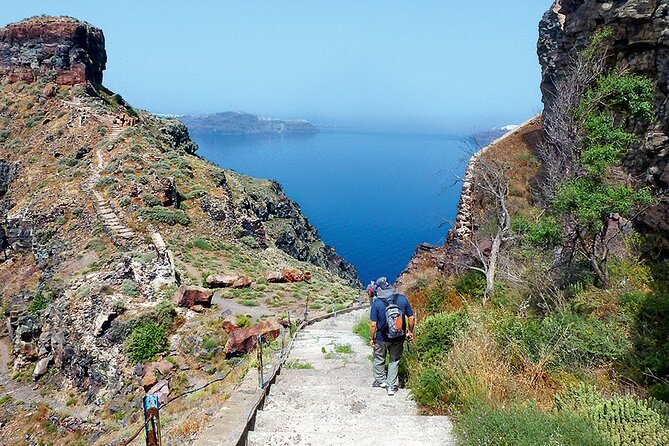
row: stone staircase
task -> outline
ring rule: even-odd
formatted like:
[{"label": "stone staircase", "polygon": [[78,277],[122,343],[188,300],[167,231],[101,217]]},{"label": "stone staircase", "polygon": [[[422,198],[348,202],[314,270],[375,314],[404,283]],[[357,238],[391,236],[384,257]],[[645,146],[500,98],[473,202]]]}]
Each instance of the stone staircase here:
[{"label": "stone staircase", "polygon": [[[288,359],[265,401],[263,409],[257,412],[254,429],[248,433],[247,446],[309,445],[350,445],[361,446],[406,445],[412,446],[455,445],[449,417],[419,415],[417,406],[406,389],[401,389],[393,396],[387,396],[385,390],[371,387],[372,378],[370,357],[371,349],[361,338],[352,332],[352,328],[368,310],[360,310],[310,325],[298,334]],[[343,351],[349,346],[353,353],[336,353],[337,345]]]},{"label": "stone staircase", "polygon": [[[124,225],[107,200],[98,192],[94,190],[101,177],[101,173],[105,166],[104,155],[98,147],[95,152],[95,162],[92,174],[88,178],[82,185],[82,190],[91,191],[95,199],[95,205],[98,215],[102,221],[103,225],[110,231],[113,238],[118,239],[130,239],[134,237],[134,232]],[[125,127],[117,124],[112,124],[106,138],[110,144],[120,136],[125,131]]]}]

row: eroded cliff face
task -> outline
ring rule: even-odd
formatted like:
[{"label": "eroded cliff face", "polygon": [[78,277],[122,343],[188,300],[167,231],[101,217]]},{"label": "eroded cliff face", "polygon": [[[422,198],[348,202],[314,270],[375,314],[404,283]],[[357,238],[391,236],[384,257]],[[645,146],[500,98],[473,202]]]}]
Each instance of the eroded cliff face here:
[{"label": "eroded cliff face", "polygon": [[107,58],[104,43],[104,36],[101,30],[81,21],[66,17],[45,17],[36,17],[17,23],[11,24],[0,30],[0,78],[4,77],[14,82],[19,81],[33,82],[38,78],[56,82],[61,85],[71,85],[87,83],[101,84]]},{"label": "eroded cliff face", "polygon": [[[130,106],[121,97],[99,85],[106,60],[102,31],[69,18],[41,17],[0,28],[0,221],[9,243],[8,260],[0,252],[0,359],[3,366],[11,352],[10,371],[0,367],[0,382],[29,405],[43,403],[75,416],[95,410],[98,417],[110,416],[108,404],[126,424],[139,404],[149,367],[128,358],[127,339],[135,327],[156,319],[158,304],[174,295],[178,286],[208,286],[207,276],[222,273],[239,276],[239,288],[207,291],[212,309],[181,307],[169,326],[166,355],[177,365],[161,376],[170,386],[202,384],[217,371],[212,352],[201,347],[205,335],[225,344],[224,320],[235,324],[237,315],[251,314],[252,321],[287,311],[303,314],[306,305],[311,311],[349,303],[356,299],[359,281],[355,269],[322,242],[314,228],[276,182],[252,178],[220,168],[196,156],[197,146],[190,140],[186,126],[175,120],[161,119]],[[24,410],[12,402],[0,405],[0,443],[9,445],[8,438],[25,438],[17,411]],[[280,272],[285,267],[309,272],[309,283],[270,283],[264,274]],[[36,430],[29,435],[42,441],[47,432]],[[76,397],[75,409],[64,402]],[[107,429],[95,421],[97,433]]]},{"label": "eroded cliff face", "polygon": [[[556,81],[564,75],[575,52],[584,48],[593,34],[602,27],[609,27],[613,32],[606,62],[610,68],[624,69],[654,79],[656,87],[656,105],[657,123],[648,130],[640,147],[629,156],[625,163],[630,174],[640,182],[662,189],[669,187],[669,3],[663,0],[600,1],[592,0],[557,0],[543,18],[539,27],[538,57],[543,71],[541,87],[546,113],[550,113],[550,107]],[[639,223],[648,229],[658,231],[669,245],[669,202],[665,200],[639,217]]]}]

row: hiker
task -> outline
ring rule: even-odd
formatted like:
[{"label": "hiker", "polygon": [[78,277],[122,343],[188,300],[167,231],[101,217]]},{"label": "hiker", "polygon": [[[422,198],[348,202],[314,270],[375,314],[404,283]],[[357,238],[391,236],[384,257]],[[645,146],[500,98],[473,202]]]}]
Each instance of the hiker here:
[{"label": "hiker", "polygon": [[368,286],[366,290],[369,298],[370,305],[372,304],[376,296],[376,287],[375,282],[373,279]]},{"label": "hiker", "polygon": [[[409,341],[413,340],[413,331],[415,323],[414,314],[408,299],[389,284],[387,278],[381,277],[376,282],[376,297],[372,304],[370,312],[370,344],[373,348],[373,368],[374,380],[372,387],[386,388],[388,396],[392,396],[397,392],[399,383],[398,378],[399,365],[403,351],[405,339]],[[390,356],[387,374],[385,368],[386,355]]]}]

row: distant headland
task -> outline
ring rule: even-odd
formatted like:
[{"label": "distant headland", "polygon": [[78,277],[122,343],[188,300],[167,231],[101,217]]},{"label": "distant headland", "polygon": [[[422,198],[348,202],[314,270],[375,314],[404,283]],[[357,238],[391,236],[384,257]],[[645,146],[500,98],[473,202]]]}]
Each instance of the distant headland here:
[{"label": "distant headland", "polygon": [[221,112],[221,113],[197,115],[185,115],[177,116],[177,118],[187,125],[190,131],[194,133],[213,133],[242,136],[281,134],[314,134],[319,132],[319,129],[311,123],[305,120],[284,120],[260,117],[254,114],[239,112]]}]

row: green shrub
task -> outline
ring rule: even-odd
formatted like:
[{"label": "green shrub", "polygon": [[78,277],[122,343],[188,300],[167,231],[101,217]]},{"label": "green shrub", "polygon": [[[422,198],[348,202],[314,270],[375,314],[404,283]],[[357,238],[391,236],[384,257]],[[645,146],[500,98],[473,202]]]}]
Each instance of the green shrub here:
[{"label": "green shrub", "polygon": [[564,312],[551,314],[543,319],[525,319],[512,318],[498,325],[498,335],[500,343],[514,356],[519,354],[529,361],[536,363],[541,362],[549,368],[590,367],[617,359],[626,354],[631,346],[624,336],[599,319]]},{"label": "green shrub", "polygon": [[191,248],[195,247],[199,249],[209,251],[214,249],[208,240],[202,237],[194,237],[190,242],[186,244],[186,247]]},{"label": "green shrub", "polygon": [[202,345],[204,349],[211,353],[212,351],[218,347],[218,341],[215,339],[211,337],[205,337],[202,342]]},{"label": "green shrub", "polygon": [[366,316],[361,317],[357,324],[353,328],[353,332],[362,338],[368,343],[370,342],[370,333],[369,335],[370,320],[368,315],[364,315]]},{"label": "green shrub", "polygon": [[126,350],[131,361],[138,363],[152,359],[157,354],[166,350],[168,346],[166,335],[163,327],[154,323],[145,323],[137,326],[133,329],[128,339]]},{"label": "green shrub", "polygon": [[336,353],[345,354],[353,354],[354,352],[351,345],[349,344],[335,344],[334,350]]},{"label": "green shrub", "polygon": [[34,314],[40,311],[45,309],[51,300],[50,296],[45,296],[42,292],[38,292],[28,306],[27,311],[32,314]]},{"label": "green shrub", "polygon": [[240,238],[240,242],[241,242],[247,246],[254,249],[260,248],[260,244],[259,243],[254,237],[248,235]]},{"label": "green shrub", "polygon": [[244,315],[238,315],[236,318],[236,325],[241,328],[250,327],[252,323],[251,324],[251,320],[248,316]]},{"label": "green shrub", "polygon": [[458,294],[473,297],[478,297],[483,296],[486,286],[486,279],[482,274],[475,272],[471,272],[457,278],[454,283],[455,290]]},{"label": "green shrub", "polygon": [[147,193],[142,196],[142,200],[145,206],[149,207],[162,206],[162,204],[161,200],[154,196],[153,194]]},{"label": "green shrub", "polygon": [[458,428],[462,437],[461,446],[609,446],[608,442],[594,431],[588,420],[570,412],[543,412],[533,406],[514,406],[504,409],[496,409],[488,407],[483,407],[464,413]]},{"label": "green shrub", "polygon": [[176,310],[174,304],[167,299],[163,299],[158,302],[154,310],[157,318],[160,324],[166,326],[171,326],[175,315],[176,315]]},{"label": "green shrub", "polygon": [[412,379],[411,388],[415,401],[422,406],[431,407],[439,406],[443,402],[440,398],[444,393],[444,378],[443,374],[438,368],[429,367],[422,370],[415,379]]},{"label": "green shrub", "polygon": [[122,293],[128,296],[133,297],[137,297],[139,294],[139,288],[138,283],[130,279],[126,279],[122,282],[121,287],[121,289]]},{"label": "green shrub", "polygon": [[428,317],[421,322],[416,328],[415,353],[422,359],[426,361],[434,360],[438,356],[446,353],[452,345],[457,333],[465,327],[467,323],[467,317],[465,313],[460,311],[451,313],[439,313]]},{"label": "green shrub", "polygon": [[669,405],[660,401],[652,399],[642,399],[632,396],[626,396],[614,395],[605,399],[594,387],[582,384],[566,390],[557,395],[555,407],[560,411],[575,413],[591,422],[594,430],[612,446],[659,446],[669,444]]},{"label": "green shrub", "polygon": [[178,223],[185,226],[189,224],[190,220],[186,212],[179,209],[170,209],[162,207],[147,207],[139,209],[139,216],[150,221],[155,221],[171,225],[177,224]]}]

